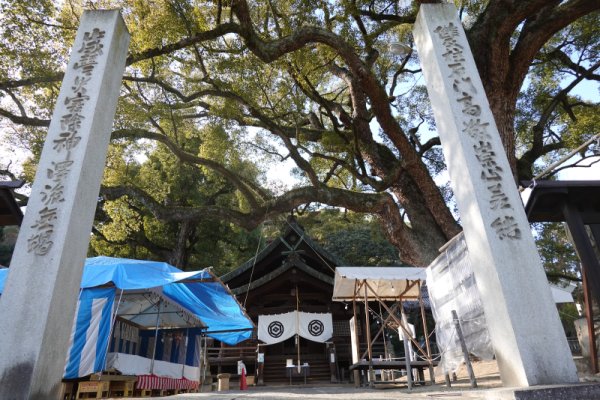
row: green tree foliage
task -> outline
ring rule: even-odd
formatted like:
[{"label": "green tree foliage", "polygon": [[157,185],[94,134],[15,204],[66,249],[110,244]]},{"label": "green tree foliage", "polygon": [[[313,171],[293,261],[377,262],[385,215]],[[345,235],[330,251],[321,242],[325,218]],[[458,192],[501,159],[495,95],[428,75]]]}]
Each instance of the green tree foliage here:
[{"label": "green tree foliage", "polygon": [[[578,91],[581,82],[598,80],[597,71],[600,66],[600,43],[597,30],[593,26],[598,17],[596,13],[581,18],[565,29],[553,36],[542,48],[529,72],[527,85],[519,95],[515,123],[518,160],[517,164],[520,178],[529,179],[545,165],[539,161],[552,162],[565,155],[569,149],[579,146],[597,132],[596,128],[600,122],[597,101],[589,100],[597,97],[598,85],[586,85]],[[538,160],[538,166],[532,164]]]},{"label": "green tree foliage", "polygon": [[560,317],[565,333],[568,338],[577,338],[577,330],[576,332],[574,321],[581,318],[574,303],[566,303],[558,305],[559,318]]},{"label": "green tree foliage", "polygon": [[[187,209],[195,207],[219,205],[223,207],[240,209],[245,207],[227,180],[209,170],[205,171],[197,166],[184,163],[161,144],[147,151],[147,156],[141,157],[139,153],[125,154],[130,151],[127,141],[111,147],[104,179],[104,184],[114,188],[126,182],[130,183],[139,191],[143,191],[153,203],[145,204],[133,192],[122,196],[106,197],[102,204],[102,213],[97,216],[91,245],[94,253],[122,257],[165,260],[183,269],[213,266],[217,273],[224,273],[252,256],[259,238],[256,233],[248,233],[226,221],[208,214],[182,220],[175,218],[161,220],[154,217],[151,211],[157,205],[167,205],[173,209]],[[198,150],[207,144],[197,145],[198,141],[191,138],[188,148],[195,142]],[[214,133],[208,133],[204,136],[209,144]],[[251,175],[252,167],[243,173]],[[229,158],[237,159],[232,153]],[[211,126],[204,129],[211,130]]]},{"label": "green tree foliage", "polygon": [[548,276],[551,281],[558,281],[559,279],[577,281],[581,280],[579,265],[579,260],[571,241],[567,235],[565,226],[561,223],[541,223],[535,225],[538,234],[536,238],[536,243],[542,260]]},{"label": "green tree foliage", "polygon": [[[537,234],[535,240],[549,281],[558,285],[563,285],[567,283],[574,283],[579,284],[581,281],[580,262],[570,238],[568,236],[564,223],[534,223]],[[567,337],[576,337],[576,333],[574,323],[576,319],[580,318],[574,303],[565,303],[561,304],[557,304],[560,318]],[[581,284],[574,290],[573,295],[576,302],[583,303],[583,296]]]},{"label": "green tree foliage", "polygon": [[341,211],[334,209],[326,209],[319,211],[308,213],[297,218],[309,234],[313,238],[328,251],[337,256],[347,265],[360,266],[376,266],[399,265],[398,250],[386,240],[380,224],[372,217],[367,215]]},{"label": "green tree foliage", "polygon": [[[104,209],[99,212],[97,231],[120,242],[143,230],[160,249],[174,246],[164,236],[186,237],[170,255],[185,264],[184,250],[195,242],[181,232],[206,223],[213,220],[221,228],[233,225],[251,231],[264,220],[316,202],[375,216],[404,263],[427,265],[446,241],[461,230],[446,202],[451,194],[434,180],[444,164],[410,35],[419,3],[365,0],[334,2],[297,0],[258,2],[243,0],[127,0],[67,1],[56,3],[45,0],[0,0],[0,127],[11,144],[27,147],[33,154],[23,173],[31,181],[62,75],[68,50],[83,8],[121,8],[132,38],[112,140],[111,164],[121,172],[106,176],[102,191]],[[598,0],[490,0],[456,2],[507,153],[517,179],[532,177],[534,169],[596,133],[598,104],[578,96],[577,87],[598,83]],[[263,183],[266,166],[287,159],[295,161],[299,183],[290,189],[272,188]],[[140,151],[147,152],[147,162],[135,164],[130,159]],[[401,54],[391,51],[397,47],[409,50]]]}]

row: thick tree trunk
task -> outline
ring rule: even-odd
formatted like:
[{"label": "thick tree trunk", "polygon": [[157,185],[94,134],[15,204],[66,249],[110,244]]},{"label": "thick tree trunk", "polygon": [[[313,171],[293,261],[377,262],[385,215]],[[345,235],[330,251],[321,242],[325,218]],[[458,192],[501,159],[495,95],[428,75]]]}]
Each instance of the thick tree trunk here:
[{"label": "thick tree trunk", "polygon": [[516,149],[514,123],[516,102],[512,101],[506,101],[506,96],[502,95],[500,96],[496,96],[488,97],[493,115],[507,156],[513,177],[517,180],[518,178],[517,168]]},{"label": "thick tree trunk", "polygon": [[[480,32],[470,38],[471,49],[496,123],[513,175],[516,176],[516,167],[514,121],[516,105],[516,98],[520,89],[509,76],[511,70],[510,59],[510,49],[507,37],[495,43],[490,42],[491,38],[486,30],[485,34]],[[492,45],[492,51],[487,47]]]},{"label": "thick tree trunk", "polygon": [[180,224],[180,228],[178,233],[177,240],[175,247],[171,251],[168,262],[173,265],[181,269],[186,269],[187,264],[190,256],[188,243],[190,238],[194,232],[194,222],[190,220],[183,220]]},{"label": "thick tree trunk", "polygon": [[[397,185],[392,188],[395,197],[400,200],[402,209],[409,221],[404,220],[404,215],[397,210],[391,210],[387,208],[380,211],[378,215],[389,241],[399,249],[400,258],[403,262],[417,266],[425,267],[439,255],[439,250],[447,241],[460,232],[460,228],[456,222],[452,228],[444,230],[439,224],[438,219],[432,213],[422,194],[408,174],[403,174]],[[438,212],[448,212],[447,208]]]}]

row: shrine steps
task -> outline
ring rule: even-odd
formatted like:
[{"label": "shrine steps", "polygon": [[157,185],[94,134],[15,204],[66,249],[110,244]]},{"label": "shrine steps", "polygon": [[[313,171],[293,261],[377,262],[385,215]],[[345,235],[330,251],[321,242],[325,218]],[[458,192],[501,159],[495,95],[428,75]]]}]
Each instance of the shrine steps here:
[{"label": "shrine steps", "polygon": [[[264,381],[265,385],[276,384],[289,384],[290,380],[287,374],[286,363],[287,359],[293,359],[296,364],[295,356],[271,355],[265,356],[264,375]],[[301,363],[307,362],[310,367],[310,373],[306,378],[306,383],[327,383],[331,381],[330,367],[328,361],[323,355],[319,357],[301,357]],[[292,379],[292,384],[303,384],[305,379],[301,376],[294,375]]]}]

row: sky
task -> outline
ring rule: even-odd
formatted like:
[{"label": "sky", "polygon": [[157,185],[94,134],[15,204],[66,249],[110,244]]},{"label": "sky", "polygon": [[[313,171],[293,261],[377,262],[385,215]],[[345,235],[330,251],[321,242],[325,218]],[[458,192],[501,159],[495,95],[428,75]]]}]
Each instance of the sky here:
[{"label": "sky", "polygon": [[592,159],[588,160],[582,165],[588,165],[595,161],[595,164],[588,168],[569,168],[559,172],[559,180],[600,180],[600,156],[597,156]]}]

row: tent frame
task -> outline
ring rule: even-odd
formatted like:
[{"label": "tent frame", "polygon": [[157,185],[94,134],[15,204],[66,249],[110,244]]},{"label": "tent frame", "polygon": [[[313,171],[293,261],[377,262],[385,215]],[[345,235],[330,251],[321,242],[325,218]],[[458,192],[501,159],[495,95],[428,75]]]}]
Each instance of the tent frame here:
[{"label": "tent frame", "polygon": [[[362,279],[354,279],[354,291],[351,298],[338,299],[334,297],[333,301],[352,301],[354,316],[356,321],[358,303],[364,303],[366,340],[367,340],[367,349],[359,359],[363,359],[368,355],[368,363],[369,385],[373,387],[374,375],[372,352],[372,347],[374,343],[384,331],[388,327],[395,329],[400,328],[404,334],[403,336],[409,340],[410,344],[405,340],[405,366],[407,373],[407,381],[409,390],[413,387],[412,371],[413,366],[423,365],[423,361],[412,362],[410,355],[411,343],[424,361],[429,370],[431,383],[435,384],[433,369],[435,362],[432,356],[425,314],[425,308],[421,292],[421,279],[408,280],[405,290],[396,296],[380,296],[377,290],[368,282],[369,278]],[[408,327],[403,309],[406,300],[418,301],[425,342],[425,349],[412,337],[412,333]],[[381,315],[382,323],[373,338],[371,334],[369,313],[377,313],[369,306],[369,302],[374,302],[388,312],[385,320]],[[416,286],[419,296],[405,294]],[[378,366],[384,366],[386,361],[377,363]],[[396,314],[400,310],[400,317]],[[387,304],[393,302],[391,306]]]},{"label": "tent frame", "polygon": [[[155,332],[151,360],[151,374],[154,374],[154,364],[156,357],[156,350],[161,314],[178,313],[186,323],[179,326],[170,326],[166,329],[186,329],[186,349],[189,338],[189,328],[193,326],[201,329],[200,337],[199,366],[200,372],[199,383],[201,388],[204,383],[208,366],[206,350],[206,338],[209,333],[223,333],[253,330],[254,328],[233,329],[208,331],[209,327],[204,322],[191,312],[163,294],[158,288],[132,289],[127,290],[119,288],[112,281],[105,284],[96,286],[97,288],[106,287],[115,287],[115,298],[118,290],[118,300],[113,308],[113,313],[110,324],[109,337],[104,354],[108,354],[113,333],[117,319],[142,329],[154,329]],[[123,299],[124,295],[144,295],[150,304],[148,307],[134,314],[119,314],[119,308]],[[199,278],[190,277],[174,282],[175,284],[198,283],[219,283],[236,302],[240,308],[243,315],[251,321],[245,309],[224,283],[208,268],[209,277]],[[136,315],[152,315],[156,313],[156,320],[153,328],[146,327],[138,324],[134,321]],[[161,311],[161,305],[168,304],[174,307],[177,311]],[[98,373],[103,374],[106,367],[106,360],[103,370]],[[181,366],[185,368],[185,359]],[[152,312],[153,308],[157,311]]]}]

